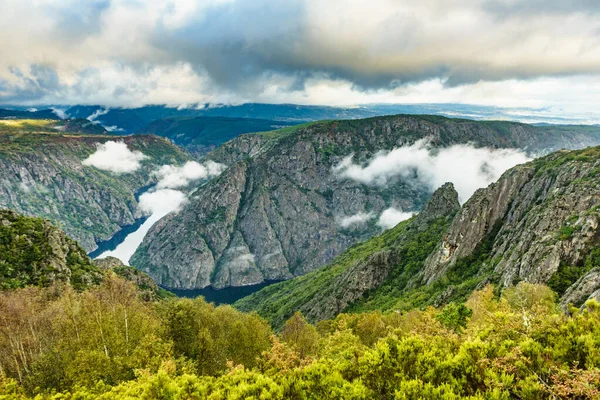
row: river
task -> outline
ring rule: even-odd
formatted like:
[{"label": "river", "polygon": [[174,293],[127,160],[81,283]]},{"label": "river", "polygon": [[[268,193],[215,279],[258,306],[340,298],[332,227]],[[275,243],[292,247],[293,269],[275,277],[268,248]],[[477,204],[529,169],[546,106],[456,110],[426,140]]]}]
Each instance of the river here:
[{"label": "river", "polygon": [[[149,215],[137,220],[135,224],[124,227],[108,240],[97,244],[99,248],[88,254],[92,258],[104,258],[110,256],[120,259],[124,264],[129,265],[130,259],[142,242],[147,233],[154,224],[163,217],[171,212],[178,210],[186,200],[186,195],[179,190],[167,189],[143,192],[139,197],[140,209]],[[276,281],[268,281],[259,284],[239,287],[231,287],[217,290],[211,287],[195,290],[188,290],[166,289],[181,297],[191,297],[204,296],[207,301],[217,304],[230,304],[271,284]]]}]

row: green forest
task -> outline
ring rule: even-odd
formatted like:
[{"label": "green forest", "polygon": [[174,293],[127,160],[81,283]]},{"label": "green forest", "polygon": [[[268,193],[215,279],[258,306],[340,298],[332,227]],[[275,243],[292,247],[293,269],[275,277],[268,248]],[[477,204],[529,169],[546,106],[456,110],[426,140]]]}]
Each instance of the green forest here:
[{"label": "green forest", "polygon": [[567,314],[557,306],[555,293],[546,286],[523,283],[499,293],[491,285],[474,292],[464,304],[450,303],[444,307],[400,312],[369,312],[339,315],[334,319],[311,325],[297,312],[277,331],[255,313],[243,313],[229,306],[215,306],[202,300],[170,298],[157,301],[145,301],[134,284],[108,271],[100,285],[78,292],[70,286],[30,287],[0,292],[0,399],[419,399],[539,399],[550,398],[597,399],[600,395],[600,304],[591,299],[582,310],[573,308]]}]

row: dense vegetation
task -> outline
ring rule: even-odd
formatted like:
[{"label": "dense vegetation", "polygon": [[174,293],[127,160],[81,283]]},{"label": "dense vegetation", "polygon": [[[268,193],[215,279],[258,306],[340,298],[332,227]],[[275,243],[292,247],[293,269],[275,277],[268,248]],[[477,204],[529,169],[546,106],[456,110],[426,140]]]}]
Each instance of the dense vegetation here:
[{"label": "dense vegetation", "polygon": [[82,289],[90,285],[99,283],[101,274],[98,268],[93,265],[83,249],[75,242],[45,220],[38,218],[25,217],[13,212],[5,210],[0,210],[0,289],[18,288],[33,285],[45,286],[58,282],[67,282],[77,289]]},{"label": "dense vegetation", "polygon": [[23,399],[38,395],[37,399],[130,399],[135,398],[158,399],[411,399],[416,398],[439,399],[531,399],[554,398],[593,399],[600,395],[600,304],[590,300],[583,312],[573,308],[569,317],[556,306],[554,293],[547,287],[522,283],[496,297],[491,286],[475,292],[464,305],[450,304],[444,308],[384,313],[341,314],[335,319],[311,325],[298,313],[288,320],[279,335],[275,335],[265,321],[255,314],[240,313],[229,306],[215,307],[201,299],[174,299],[153,303],[144,302],[131,284],[109,273],[101,286],[81,293],[65,288],[60,291],[33,287],[0,293],[0,399]]}]

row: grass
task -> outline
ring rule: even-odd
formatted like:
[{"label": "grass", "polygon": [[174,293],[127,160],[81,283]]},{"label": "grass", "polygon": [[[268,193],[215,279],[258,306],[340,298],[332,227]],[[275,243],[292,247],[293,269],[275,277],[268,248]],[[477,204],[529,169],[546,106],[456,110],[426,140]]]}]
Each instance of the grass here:
[{"label": "grass", "polygon": [[46,133],[51,132],[57,133],[58,132],[54,127],[62,121],[57,120],[42,119],[4,119],[0,121],[0,133],[17,133],[21,132],[26,133],[33,133],[42,132]]},{"label": "grass", "polygon": [[319,121],[309,122],[297,125],[287,127],[275,130],[263,132],[257,132],[256,134],[269,139],[277,139],[289,136],[293,134],[300,129],[306,128],[316,124],[327,123],[332,121],[326,120]]}]

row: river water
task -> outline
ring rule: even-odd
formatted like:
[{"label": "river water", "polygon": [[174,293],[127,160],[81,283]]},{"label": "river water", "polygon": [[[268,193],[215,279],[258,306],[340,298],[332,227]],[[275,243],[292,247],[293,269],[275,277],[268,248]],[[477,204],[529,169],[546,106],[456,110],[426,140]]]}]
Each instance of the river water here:
[{"label": "river water", "polygon": [[[88,254],[92,258],[104,258],[110,256],[120,259],[124,264],[129,265],[130,259],[142,242],[147,233],[154,224],[163,217],[171,212],[178,210],[186,200],[186,195],[178,190],[166,189],[147,191],[139,196],[140,209],[150,215],[139,219],[135,223],[120,230],[110,239],[98,244],[98,249]],[[230,304],[271,284],[276,281],[268,281],[259,284],[239,287],[231,287],[217,290],[210,287],[194,290],[188,290],[166,289],[181,297],[192,297],[203,296],[209,302],[217,304]]]}]

